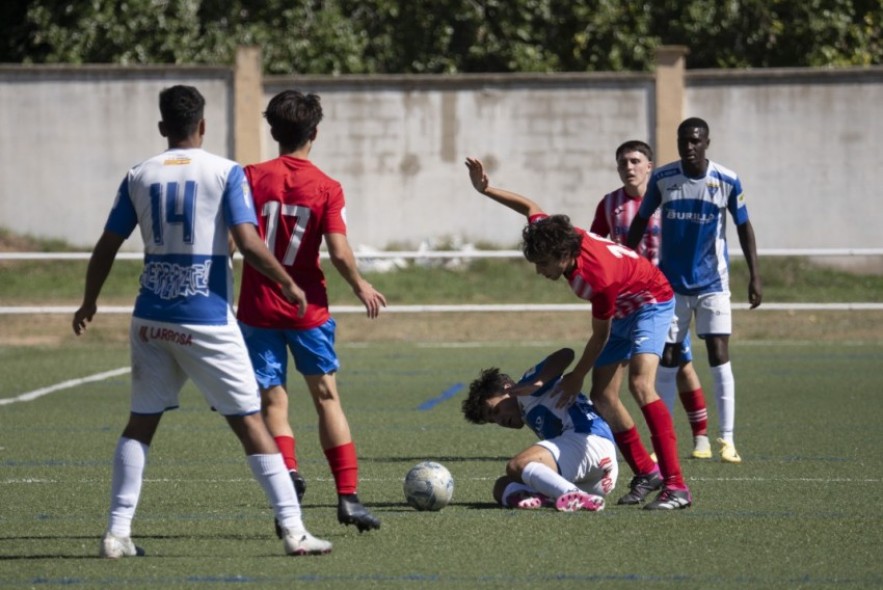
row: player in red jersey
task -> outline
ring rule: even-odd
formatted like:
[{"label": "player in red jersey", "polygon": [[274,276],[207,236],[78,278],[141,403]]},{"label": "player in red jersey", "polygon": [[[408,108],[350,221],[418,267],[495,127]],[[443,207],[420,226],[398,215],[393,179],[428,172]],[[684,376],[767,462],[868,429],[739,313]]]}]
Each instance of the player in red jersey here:
[{"label": "player in red jersey", "polygon": [[[639,140],[629,140],[620,145],[615,152],[618,173],[624,186],[605,195],[597,205],[590,231],[603,237],[608,237],[618,243],[625,245],[630,225],[636,214],[646,191],[653,165],[653,150],[647,143]],[[680,362],[675,366],[670,367],[660,364],[657,373],[656,387],[659,394],[674,416],[675,397],[679,397],[687,414],[693,436],[693,450],[691,456],[697,459],[710,459],[712,455],[707,432],[707,411],[704,394],[697,374],[693,366],[689,333],[680,345]],[[643,237],[635,250],[658,267],[661,236],[660,215],[658,211],[649,218]]]},{"label": "player in red jersey", "polygon": [[[651,263],[631,249],[572,226],[565,215],[548,216],[536,203],[524,196],[491,186],[480,160],[467,158],[466,163],[473,186],[480,193],[526,217],[529,221],[522,233],[522,249],[526,259],[535,265],[537,273],[551,280],[565,278],[576,295],[592,303],[592,332],[576,365],[559,382],[560,408],[571,404],[581,390],[586,376],[592,370],[591,401],[610,426],[622,454],[634,473],[629,492],[619,500],[619,504],[640,504],[651,491],[662,488],[658,496],[643,507],[650,510],[670,510],[690,507],[692,498],[681,472],[677,451],[677,441],[670,413],[655,391],[655,376],[674,308],[674,294],[663,274]],[[629,388],[645,417],[659,464],[655,464],[641,441],[635,424],[619,397],[620,383],[627,364]]]},{"label": "player in red jersey", "polygon": [[302,497],[306,485],[297,468],[294,436],[288,420],[288,401],[286,383],[288,351],[292,354],[297,369],[304,377],[318,414],[320,442],[334,477],[338,498],[338,520],[343,524],[355,524],[360,531],[380,528],[380,521],[357,499],[358,460],[347,419],[342,408],[335,377],[339,364],[335,349],[335,323],[329,312],[325,278],[319,262],[319,249],[324,238],[332,263],[365,307],[369,318],[376,318],[386,302],[385,297],[361,276],[346,235],[345,202],[341,184],[324,173],[308,159],[323,113],[318,95],[288,90],[273,96],[264,115],[279,146],[279,158],[246,167],[244,172],[251,186],[261,236],[289,274],[302,286],[308,302],[306,311],[299,318],[298,309],[284,298],[278,288],[248,265],[244,267],[237,314],[261,390],[263,414]]}]

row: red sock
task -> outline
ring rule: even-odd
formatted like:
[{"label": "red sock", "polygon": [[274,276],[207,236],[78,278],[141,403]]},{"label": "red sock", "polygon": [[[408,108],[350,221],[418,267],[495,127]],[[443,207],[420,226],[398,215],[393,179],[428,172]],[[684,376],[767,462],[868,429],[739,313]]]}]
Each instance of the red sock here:
[{"label": "red sock", "polygon": [[614,433],[614,438],[619,449],[627,463],[628,463],[634,474],[639,475],[647,474],[655,470],[656,466],[640,439],[640,436],[635,425],[630,429],[622,432]]},{"label": "red sock", "polygon": [[324,451],[335,481],[337,492],[339,495],[356,493],[358,480],[358,462],[354,443],[350,442]]},{"label": "red sock", "polygon": [[694,391],[685,391],[678,394],[685,409],[692,431],[693,436],[707,435],[707,410],[703,391],[701,387]]},{"label": "red sock", "polygon": [[284,462],[288,471],[297,470],[298,467],[295,450],[296,443],[294,437],[282,436],[273,437],[283,457]]},{"label": "red sock", "polygon": [[680,468],[677,452],[677,442],[671,416],[664,402],[660,399],[641,407],[643,413],[651,434],[651,441],[658,460],[660,470],[665,480],[666,487],[672,487],[676,489],[682,489],[686,488]]}]

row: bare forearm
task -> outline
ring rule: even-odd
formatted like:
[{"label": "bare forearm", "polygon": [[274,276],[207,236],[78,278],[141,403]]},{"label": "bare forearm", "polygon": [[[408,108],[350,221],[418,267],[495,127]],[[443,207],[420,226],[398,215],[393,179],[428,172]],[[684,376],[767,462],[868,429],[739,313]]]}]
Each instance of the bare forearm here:
[{"label": "bare forearm", "polygon": [[583,377],[590,372],[601,353],[609,338],[611,327],[611,320],[599,320],[593,318],[592,325],[592,333],[585,347],[572,372]]},{"label": "bare forearm", "polygon": [[737,227],[737,232],[740,244],[749,272],[750,277],[753,278],[757,276],[758,263],[755,237],[751,223],[746,223]]},{"label": "bare forearm", "polygon": [[489,186],[482,194],[501,204],[526,217],[541,212],[540,207],[530,199],[517,193],[503,189]]},{"label": "bare forearm", "polygon": [[105,232],[98,241],[94,249],[87,268],[83,300],[83,305],[95,305],[105,282],[111,271],[118,250],[123,241],[122,237]]},{"label": "bare forearm", "polygon": [[275,259],[258,235],[255,227],[249,224],[241,224],[231,228],[230,233],[233,241],[247,263],[257,271],[279,284],[286,284],[293,281],[279,261]]}]

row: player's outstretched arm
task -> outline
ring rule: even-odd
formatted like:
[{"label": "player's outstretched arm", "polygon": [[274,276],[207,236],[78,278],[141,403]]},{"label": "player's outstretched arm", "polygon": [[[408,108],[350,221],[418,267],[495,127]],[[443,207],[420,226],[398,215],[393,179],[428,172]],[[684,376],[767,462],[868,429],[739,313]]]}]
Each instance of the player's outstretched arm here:
[{"label": "player's outstretched arm", "polygon": [[737,232],[741,248],[747,264],[749,273],[748,298],[751,310],[757,307],[762,303],[762,286],[760,276],[758,270],[758,266],[755,237],[753,227],[750,221],[747,221],[741,225],[737,226]]},{"label": "player's outstretched arm", "polygon": [[230,234],[246,262],[261,273],[279,284],[283,294],[288,301],[298,306],[298,316],[303,318],[307,305],[306,296],[281,264],[268,249],[259,235],[255,226],[250,223],[241,223],[230,228]]},{"label": "player's outstretched arm", "polygon": [[544,213],[543,209],[536,203],[525,196],[506,190],[490,186],[489,179],[484,169],[481,161],[475,158],[467,157],[465,163],[469,171],[470,179],[474,188],[480,193],[528,218],[535,215]]},{"label": "player's outstretched arm", "polygon": [[330,259],[338,272],[350,286],[355,294],[366,308],[367,316],[372,319],[379,315],[381,307],[385,307],[387,303],[383,294],[378,291],[367,281],[359,273],[355,257],[345,235],[338,233],[329,233],[324,236]]},{"label": "player's outstretched arm", "polygon": [[74,314],[72,325],[75,335],[81,335],[86,329],[86,323],[91,322],[97,310],[97,299],[112,268],[117,252],[125,240],[124,237],[112,232],[104,231],[93,250],[87,269],[84,294],[81,306]]},{"label": "player's outstretched arm", "polygon": [[612,329],[612,320],[592,317],[592,333],[586,344],[583,353],[570,373],[564,375],[558,386],[559,401],[556,405],[560,408],[569,406],[575,399],[582,389],[586,377],[596,362],[608,340]]}]

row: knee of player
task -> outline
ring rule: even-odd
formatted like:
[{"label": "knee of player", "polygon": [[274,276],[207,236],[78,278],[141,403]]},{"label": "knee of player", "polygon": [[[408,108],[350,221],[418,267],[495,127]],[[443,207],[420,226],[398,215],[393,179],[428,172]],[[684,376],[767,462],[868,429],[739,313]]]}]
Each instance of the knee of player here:
[{"label": "knee of player", "polygon": [[506,474],[511,478],[518,481],[521,481],[521,475],[528,462],[527,460],[520,456],[516,456],[509,460],[506,465]]}]

